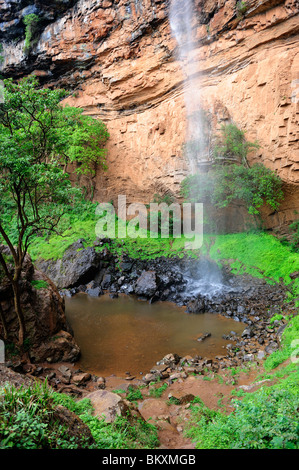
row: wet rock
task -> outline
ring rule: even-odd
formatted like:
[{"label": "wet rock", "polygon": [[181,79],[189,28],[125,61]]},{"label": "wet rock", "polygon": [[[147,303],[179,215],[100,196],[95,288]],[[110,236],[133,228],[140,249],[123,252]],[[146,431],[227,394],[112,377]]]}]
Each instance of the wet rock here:
[{"label": "wet rock", "polygon": [[72,373],[70,369],[66,366],[63,365],[59,367],[58,370],[61,374],[62,374],[63,378],[67,381],[63,383],[70,383],[71,377],[72,377]]},{"label": "wet rock", "polygon": [[245,328],[244,331],[243,331],[241,336],[244,337],[248,337],[250,338],[254,336],[254,333],[252,328],[248,327],[249,328]]},{"label": "wet rock", "polygon": [[166,365],[171,369],[175,368],[178,363],[179,363],[181,358],[180,357],[179,355],[170,353],[171,354],[168,354],[160,361],[156,364],[162,365]]},{"label": "wet rock", "polygon": [[270,342],[265,348],[265,352],[268,354],[271,354],[278,349],[278,344],[275,342],[274,341]]},{"label": "wet rock", "polygon": [[160,374],[165,371],[168,367],[168,365],[166,364],[160,364],[153,366],[153,368],[149,371],[153,374],[157,374],[156,373]]},{"label": "wet rock", "polygon": [[91,379],[91,374],[89,373],[79,373],[74,375],[72,381],[77,385],[81,385],[87,382]]},{"label": "wet rock", "polygon": [[244,361],[246,362],[250,362],[254,361],[254,355],[252,354],[245,354],[243,358]]},{"label": "wet rock", "polygon": [[86,293],[91,297],[98,297],[103,294],[103,292],[101,288],[101,287],[97,286],[99,287],[89,288],[91,289],[86,289]]},{"label": "wet rock", "polygon": [[65,331],[60,331],[48,340],[39,346],[35,348],[30,349],[29,354],[31,360],[35,362],[44,362],[46,361],[50,363],[59,362],[74,362],[79,359],[80,354],[80,350],[75,342],[73,337],[69,333]]},{"label": "wet rock", "polygon": [[106,379],[103,377],[99,377],[97,380],[97,385],[99,389],[105,389],[106,385]]},{"label": "wet rock", "polygon": [[150,419],[154,420],[159,419],[169,419],[169,408],[165,401],[166,400],[160,399],[151,398],[145,400],[137,406],[140,413],[144,420],[148,421]]},{"label": "wet rock", "polygon": [[260,360],[264,359],[265,357],[265,352],[263,350],[259,350],[257,355],[257,359]]},{"label": "wet rock", "polygon": [[140,277],[137,279],[135,289],[135,293],[138,295],[144,296],[148,298],[153,296],[157,289],[157,284],[156,275],[155,271],[143,271]]},{"label": "wet rock", "polygon": [[112,281],[112,277],[111,274],[106,273],[103,277],[103,279],[101,285],[102,289],[108,289]]},{"label": "wet rock", "polygon": [[142,379],[142,381],[146,383],[146,384],[150,384],[148,383],[153,382],[157,380],[158,376],[157,374],[149,373],[150,374],[146,374]]},{"label": "wet rock", "polygon": [[200,313],[204,313],[206,311],[206,307],[205,302],[203,299],[199,298],[188,303],[186,312],[189,313],[196,313],[196,314]]},{"label": "wet rock", "polygon": [[203,333],[205,334],[201,334],[197,339],[198,342],[202,342],[203,341],[207,338],[211,336],[211,333]]},{"label": "wet rock", "polygon": [[194,395],[190,393],[186,393],[186,392],[182,390],[177,390],[179,391],[173,391],[168,394],[168,398],[171,399],[171,398],[176,400],[175,401],[179,404],[185,404],[190,402],[194,400]]}]

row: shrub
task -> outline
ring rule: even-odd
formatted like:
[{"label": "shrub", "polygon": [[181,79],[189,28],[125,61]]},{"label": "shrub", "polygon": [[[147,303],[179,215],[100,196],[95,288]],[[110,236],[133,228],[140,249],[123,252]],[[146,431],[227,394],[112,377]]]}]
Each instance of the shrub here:
[{"label": "shrub", "polygon": [[258,142],[250,142],[246,140],[244,131],[239,129],[235,124],[230,123],[226,125],[222,125],[221,130],[221,134],[217,136],[216,143],[214,146],[214,156],[216,160],[223,160],[236,161],[243,164],[247,166],[247,156],[250,150],[254,148],[260,148]]},{"label": "shrub", "polygon": [[276,176],[274,172],[260,164],[255,164],[250,168],[240,165],[233,164],[225,166],[216,166],[207,174],[202,174],[192,175],[183,180],[181,187],[181,195],[191,202],[202,202],[214,204],[217,208],[223,208],[237,201],[242,201],[245,205],[249,214],[259,214],[259,210],[264,204],[268,204],[273,210],[277,210],[283,197],[282,186],[282,181]]},{"label": "shrub", "polygon": [[26,27],[25,28],[25,40],[24,51],[27,55],[29,53],[32,45],[32,39],[37,30],[37,26],[39,21],[39,17],[35,14],[29,14],[25,16],[24,15],[23,21]]}]

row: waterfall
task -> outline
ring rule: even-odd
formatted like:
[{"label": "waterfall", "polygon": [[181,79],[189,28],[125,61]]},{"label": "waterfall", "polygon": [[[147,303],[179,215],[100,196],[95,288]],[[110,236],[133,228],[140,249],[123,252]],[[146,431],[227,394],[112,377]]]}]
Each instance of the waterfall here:
[{"label": "waterfall", "polygon": [[201,99],[200,90],[196,82],[200,72],[198,63],[195,59],[195,50],[196,38],[195,34],[196,26],[196,16],[194,11],[193,0],[171,0],[169,16],[171,29],[173,35],[176,39],[178,45],[178,49],[177,57],[180,62],[184,76],[184,97],[186,109],[187,126],[187,130],[185,146],[185,153],[190,174],[197,173],[200,164],[207,159],[205,140],[203,129],[203,114],[201,106]]},{"label": "waterfall", "polygon": [[[177,58],[181,65],[184,78],[183,85],[187,124],[187,128],[185,146],[185,155],[189,169],[189,175],[193,175],[198,173],[202,174],[207,172],[210,158],[209,156],[208,133],[205,128],[204,115],[201,100],[201,92],[199,84],[199,78],[200,72],[198,56],[198,48],[196,41],[197,17],[194,6],[194,0],[171,0],[170,7],[169,16],[171,31],[177,42]],[[204,260],[200,259],[197,267],[196,274],[193,269],[192,274],[185,273],[188,284],[187,290],[191,293],[206,295],[213,295],[222,291],[224,287],[220,270],[211,263]],[[211,179],[210,184],[214,184]]]}]

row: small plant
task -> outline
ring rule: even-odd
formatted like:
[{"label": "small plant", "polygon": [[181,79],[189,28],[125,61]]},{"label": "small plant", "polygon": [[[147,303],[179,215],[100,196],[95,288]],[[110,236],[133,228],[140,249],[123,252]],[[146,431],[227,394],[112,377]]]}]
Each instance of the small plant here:
[{"label": "small plant", "polygon": [[130,401],[133,402],[135,402],[139,400],[142,400],[143,398],[141,391],[139,389],[135,389],[131,386],[129,386],[128,389],[128,394],[126,398]]},{"label": "small plant", "polygon": [[248,9],[248,6],[246,1],[238,1],[236,7],[237,11],[237,15],[239,18],[244,16],[246,13]]},{"label": "small plant", "polygon": [[245,134],[244,130],[239,129],[235,124],[231,123],[230,124],[222,125],[220,135],[217,136],[216,143],[214,147],[214,156],[216,160],[233,161],[240,163],[248,167],[247,158],[248,153],[252,149],[257,149],[260,147],[257,141],[255,142],[250,142],[246,140]]},{"label": "small plant", "polygon": [[162,387],[155,388],[150,390],[149,395],[156,398],[160,398],[165,390],[167,389],[167,385],[166,383],[161,386]]},{"label": "small plant", "polygon": [[37,26],[39,21],[39,17],[35,14],[29,14],[25,16],[24,15],[23,21],[26,27],[25,30],[25,36],[24,53],[28,55],[32,46],[32,39],[34,36],[37,30]]},{"label": "small plant", "polygon": [[246,395],[246,392],[244,390],[240,389],[238,390],[233,390],[231,391],[231,395],[237,397],[242,397]]},{"label": "small plant", "polygon": [[49,284],[44,280],[33,280],[32,282],[31,280],[31,284],[35,289],[40,290],[38,289],[48,288]]},{"label": "small plant", "polygon": [[0,66],[4,61],[4,57],[1,53],[3,52],[3,46],[4,45],[0,44]]}]

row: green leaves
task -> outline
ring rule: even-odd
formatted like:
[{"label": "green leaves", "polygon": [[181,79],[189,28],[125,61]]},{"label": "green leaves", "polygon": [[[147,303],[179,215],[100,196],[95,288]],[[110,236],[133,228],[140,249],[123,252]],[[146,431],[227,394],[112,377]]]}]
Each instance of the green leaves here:
[{"label": "green leaves", "polygon": [[29,14],[25,16],[24,15],[23,21],[26,26],[25,31],[25,40],[24,51],[27,55],[30,51],[30,50],[32,43],[31,44],[32,39],[37,31],[38,21],[39,23],[39,17],[35,14]]},{"label": "green leaves", "polygon": [[[106,168],[105,158],[106,152],[104,145],[108,137],[106,127],[103,123],[82,114],[82,110],[69,107],[63,108],[60,103],[66,95],[65,90],[40,89],[36,77],[27,77],[16,84],[10,79],[4,81],[5,87],[5,100],[0,106],[0,197],[2,203],[0,209],[0,226],[14,239],[13,243],[21,244],[25,253],[32,237],[37,235],[42,236],[55,230],[59,221],[65,210],[66,206],[74,203],[79,191],[77,188],[72,187],[66,168],[69,163],[78,164],[77,173],[93,175],[98,164]],[[10,229],[11,225],[17,230],[18,234],[12,234]]]},{"label": "green leaves", "polygon": [[224,208],[236,201],[242,201],[245,205],[249,214],[259,214],[259,210],[264,204],[268,204],[273,210],[277,210],[282,199],[283,199],[282,182],[278,176],[271,170],[260,164],[256,164],[249,168],[244,167],[243,165],[232,164],[223,166],[216,165],[209,173],[205,174],[192,175],[182,182],[182,195],[188,200],[192,202],[204,202],[214,204],[219,208]]},{"label": "green leaves", "polygon": [[217,138],[216,143],[214,147],[214,156],[216,160],[221,161],[233,161],[241,163],[245,165],[247,164],[247,155],[250,150],[254,148],[259,148],[259,144],[256,142],[250,142],[246,140],[245,136],[245,132],[241,130],[234,124],[229,124],[221,126],[221,134]]}]

